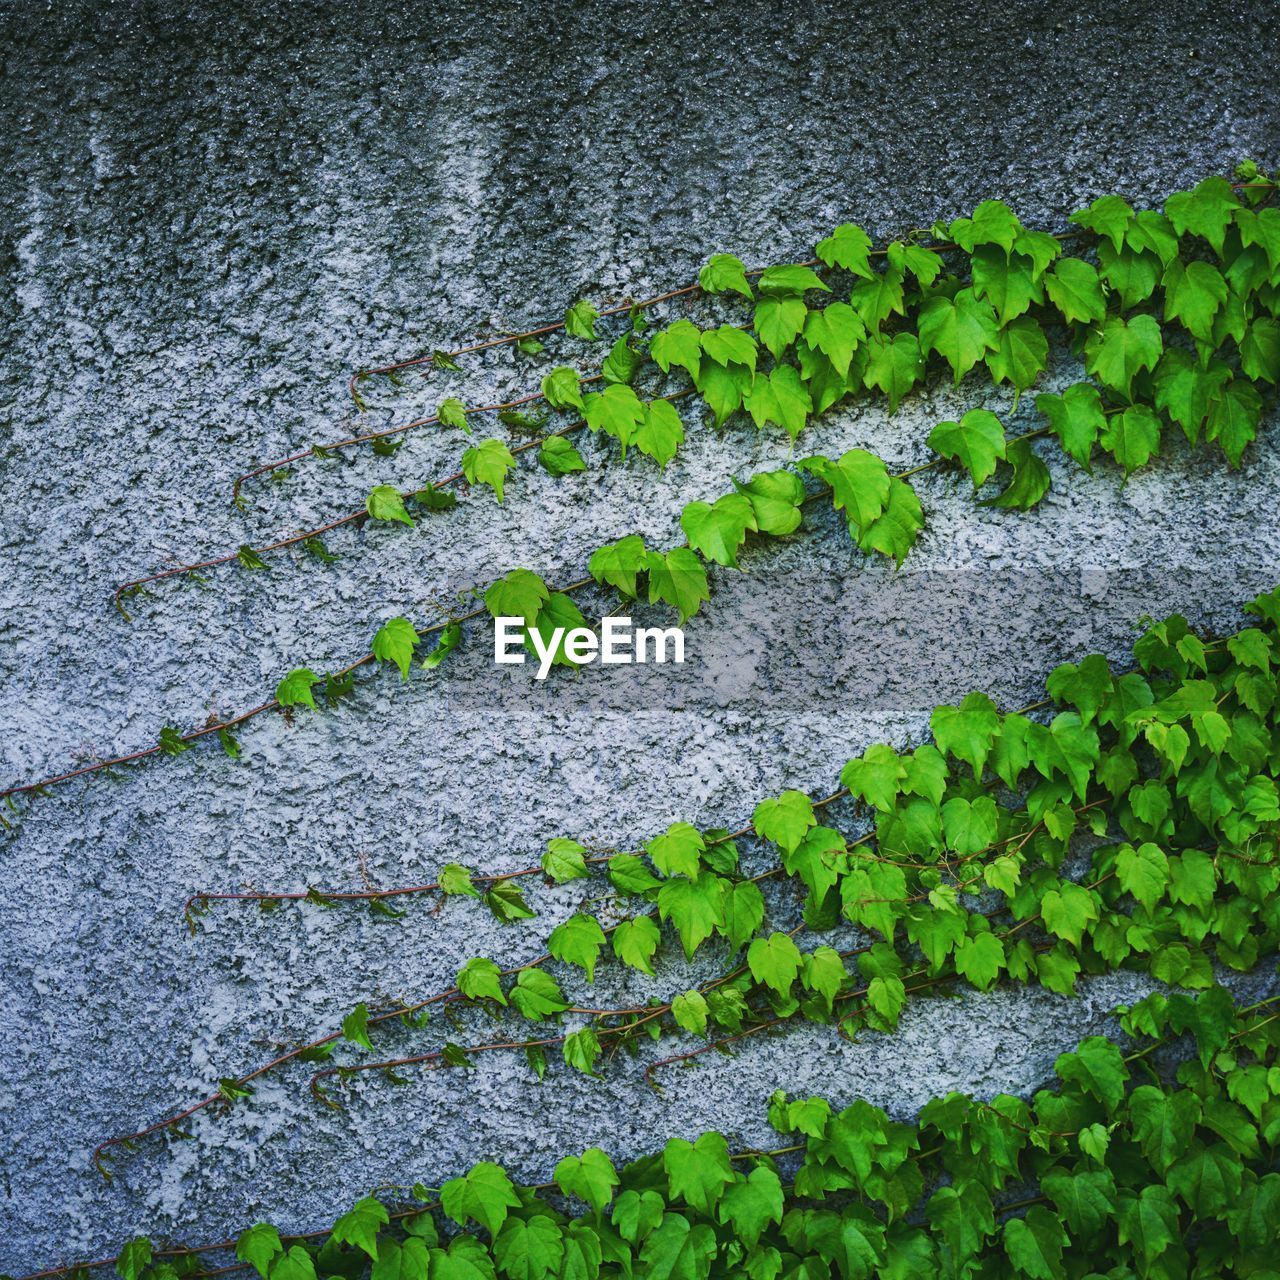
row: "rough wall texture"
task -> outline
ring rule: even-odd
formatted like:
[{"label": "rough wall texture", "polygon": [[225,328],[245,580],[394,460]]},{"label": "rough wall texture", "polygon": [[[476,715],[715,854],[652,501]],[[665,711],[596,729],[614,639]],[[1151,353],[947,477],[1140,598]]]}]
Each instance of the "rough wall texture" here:
[{"label": "rough wall texture", "polygon": [[[415,535],[378,529],[333,538],[342,563],[211,572],[208,586],[161,587],[127,625],[110,607],[111,585],[142,570],[276,534],[358,503],[369,485],[451,470],[457,439],[422,431],[391,461],[358,452],[257,490],[246,516],[228,502],[230,480],[248,464],[334,433],[349,368],[557,314],[573,297],[639,295],[689,279],[709,252],[730,248],[755,263],[801,256],[835,222],[852,217],[880,234],[958,214],[995,195],[1044,227],[1110,189],[1150,201],[1251,154],[1276,162],[1280,31],[1258,4],[1215,13],[1179,3],[1101,3],[1079,13],[1017,2],[995,15],[883,5],[327,5],[0,5],[2,214],[0,781],[17,781],[251,704],[291,665],[331,666],[362,651],[378,619],[448,599],[519,562],[563,581],[600,541],[634,531],[667,542],[682,502],[723,492],[727,475],[787,456],[777,435],[698,433],[663,475],[641,458],[559,482],[523,469],[502,509],[483,493]],[[713,1125],[748,1143],[765,1138],[764,1101],[775,1087],[866,1097],[904,1115],[941,1088],[1026,1091],[1135,984],[1124,976],[1091,983],[1074,1002],[1026,991],[915,1005],[897,1037],[849,1043],[811,1029],[672,1076],[661,1099],[639,1085],[640,1062],[616,1062],[602,1084],[554,1070],[537,1086],[522,1063],[493,1055],[474,1073],[421,1073],[399,1090],[366,1081],[342,1114],[319,1110],[296,1069],[270,1079],[229,1117],[195,1120],[192,1142],[151,1142],[103,1185],[87,1164],[95,1141],[163,1116],[286,1043],[331,1029],[352,1004],[430,993],[476,952],[517,963],[578,903],[580,886],[534,891],[539,920],[499,929],[468,903],[416,904],[399,923],[305,907],[267,916],[221,907],[189,938],[179,912],[192,889],[403,883],[454,859],[490,870],[527,865],[553,834],[626,847],[676,819],[737,826],[760,797],[788,786],[828,790],[845,758],[874,741],[918,739],[932,705],[981,686],[1009,707],[1034,699],[1054,664],[1095,649],[1123,655],[1139,613],[1181,610],[1206,625],[1232,626],[1244,599],[1280,576],[1280,468],[1270,423],[1239,473],[1176,449],[1130,482],[1052,462],[1054,494],[1028,517],[978,509],[951,479],[922,480],[929,530],[901,575],[862,562],[832,519],[716,578],[714,606],[691,627],[686,668],[589,670],[534,685],[529,668],[497,672],[476,642],[445,677],[375,678],[340,712],[254,722],[237,765],[204,748],[39,802],[0,843],[2,1271],[102,1254],[133,1232],[209,1240],[265,1215],[289,1229],[316,1228],[375,1183],[437,1182],[484,1156],[541,1179],[559,1155],[597,1142],[623,1158]],[[894,419],[868,406],[823,420],[805,441],[828,453],[858,444],[910,466],[932,425],[981,399],[1004,412],[1009,398],[964,388],[916,396]],[[531,368],[506,353],[443,383],[414,380],[394,402],[397,419],[458,393],[472,402],[526,389]],[[667,956],[662,982],[682,991],[689,977]],[[387,1046],[436,1044],[430,1032],[386,1038]],[[600,999],[642,988],[608,977]]]}]

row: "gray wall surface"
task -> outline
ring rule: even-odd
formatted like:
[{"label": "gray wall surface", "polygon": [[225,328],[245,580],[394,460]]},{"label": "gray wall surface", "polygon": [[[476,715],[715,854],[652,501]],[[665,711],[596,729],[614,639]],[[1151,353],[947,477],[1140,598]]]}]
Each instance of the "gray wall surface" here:
[{"label": "gray wall surface", "polygon": [[[834,223],[853,218],[881,236],[1004,198],[1043,228],[1108,190],[1151,203],[1248,155],[1280,163],[1280,30],[1260,3],[1217,11],[1189,2],[971,6],[493,4],[0,4],[0,279],[0,786],[255,704],[295,664],[325,669],[361,653],[381,618],[430,610],[519,563],[564,582],[599,542],[638,530],[659,546],[679,540],[679,507],[790,453],[780,433],[695,428],[667,471],[588,442],[589,473],[556,482],[524,465],[501,508],[483,491],[413,534],[385,527],[334,535],[332,569],[284,555],[267,574],[214,569],[206,586],[165,584],[123,619],[109,605],[114,583],[157,567],[274,536],[360,504],[371,483],[420,481],[454,468],[457,433],[419,431],[393,460],[359,450],[255,489],[245,515],[229,503],[230,481],[248,465],[331,435],[352,414],[344,383],[351,368],[554,317],[574,298],[639,296],[690,280],[709,252],[731,249],[753,264],[800,258]],[[914,1004],[895,1038],[808,1029],[672,1074],[663,1098],[641,1085],[644,1053],[593,1082],[554,1066],[539,1086],[521,1061],[492,1054],[473,1072],[416,1072],[400,1090],[365,1078],[342,1113],[308,1099],[305,1068],[281,1071],[229,1115],[193,1121],[191,1141],[151,1140],[104,1185],[87,1158],[99,1139],[158,1119],[286,1044],[330,1030],[353,1004],[430,994],[477,952],[516,964],[583,898],[582,885],[530,890],[540,918],[502,929],[469,902],[413,902],[398,923],[354,911],[217,909],[188,937],[180,905],[196,889],[388,886],[425,879],[450,859],[490,871],[529,865],[556,834],[627,848],[678,819],[734,827],[778,789],[831,790],[844,759],[877,741],[919,741],[931,707],[979,686],[1010,708],[1035,699],[1053,665],[1096,649],[1123,658],[1140,614],[1181,610],[1202,626],[1234,627],[1243,601],[1280,578],[1280,467],[1271,420],[1239,471],[1176,446],[1127,483],[1107,464],[1087,475],[1046,448],[1055,488],[1031,515],[975,507],[965,485],[935,473],[918,482],[929,527],[901,573],[864,561],[831,515],[715,577],[713,605],[691,625],[685,668],[590,668],[535,684],[530,668],[497,669],[478,637],[441,673],[374,677],[338,712],[254,721],[237,764],[208,748],[58,790],[0,835],[0,1219],[0,1271],[108,1254],[133,1232],[187,1241],[218,1239],[263,1216],[291,1230],[317,1229],[378,1183],[440,1182],[485,1156],[541,1180],[559,1156],[597,1143],[622,1159],[712,1126],[747,1144],[768,1140],[763,1103],[776,1087],[869,1099],[902,1116],[947,1088],[1027,1092],[1138,983],[1124,975],[1085,984],[1075,1001],[1026,990]],[[811,426],[801,451],[867,447],[903,467],[924,460],[931,426],[981,402],[1024,429],[1036,415],[976,381],[915,395],[894,418],[865,402]],[[385,398],[375,424],[431,410],[445,393],[476,402],[529,390],[538,374],[508,350]],[[592,1000],[680,992],[691,978],[668,944],[657,985],[607,966]],[[381,1038],[402,1053],[439,1045],[436,1028]],[[1045,385],[1072,380],[1062,359]]]}]

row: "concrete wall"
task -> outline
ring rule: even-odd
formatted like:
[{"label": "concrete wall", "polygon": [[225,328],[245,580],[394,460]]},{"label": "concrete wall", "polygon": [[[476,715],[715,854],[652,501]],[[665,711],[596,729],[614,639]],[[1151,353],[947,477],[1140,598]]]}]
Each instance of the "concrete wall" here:
[{"label": "concrete wall", "polygon": [[[590,472],[557,482],[523,467],[501,509],[483,492],[415,534],[380,528],[333,537],[334,568],[282,559],[266,574],[223,569],[140,602],[129,625],[109,607],[113,583],[150,568],[269,537],[358,504],[372,482],[424,479],[452,468],[458,438],[422,431],[391,461],[359,451],[256,490],[246,515],[228,502],[230,480],[248,464],[329,435],[351,411],[343,386],[349,369],[557,314],[574,298],[640,295],[689,280],[709,252],[729,249],[756,263],[802,257],[832,224],[851,217],[880,234],[957,215],[996,195],[1045,228],[1107,190],[1152,202],[1247,155],[1280,160],[1278,31],[1259,4],[1213,15],[1194,3],[1102,3],[1083,13],[1019,2],[975,19],[973,8],[743,3],[713,5],[6,5],[0,12],[3,271],[0,502],[0,782],[19,781],[253,704],[294,664],[324,669],[363,651],[380,618],[430,608],[518,563],[564,581],[599,542],[638,530],[659,545],[676,539],[679,506],[789,452],[778,432],[696,430],[667,472],[589,444]],[[748,1143],[767,1138],[762,1104],[774,1087],[866,1097],[904,1116],[939,1089],[1028,1090],[1136,984],[1123,976],[1087,984],[1074,1002],[1031,990],[916,1004],[893,1039],[803,1030],[672,1076],[662,1099],[640,1084],[641,1060],[614,1063],[601,1084],[553,1068],[540,1086],[520,1061],[492,1054],[474,1073],[416,1073],[402,1089],[366,1080],[342,1114],[317,1108],[298,1069],[280,1073],[225,1119],[203,1114],[186,1142],[151,1141],[105,1186],[87,1164],[98,1139],[155,1120],[288,1043],[331,1029],[350,1006],[439,990],[468,955],[526,958],[581,898],[581,885],[533,890],[538,920],[500,929],[469,902],[413,903],[398,923],[351,911],[218,909],[189,938],[180,904],[196,888],[388,885],[426,878],[448,859],[493,871],[528,865],[554,834],[627,847],[676,819],[734,826],[779,788],[831,789],[842,761],[874,741],[919,739],[930,707],[981,686],[1009,707],[1035,699],[1053,665],[1094,649],[1124,655],[1140,613],[1182,610],[1203,625],[1234,626],[1243,600],[1278,577],[1280,470],[1270,422],[1239,473],[1177,447],[1127,484],[1107,465],[1087,476],[1047,449],[1055,490],[1027,517],[979,508],[953,479],[921,478],[929,529],[901,574],[864,562],[832,517],[714,577],[715,602],[691,627],[685,669],[592,669],[534,684],[529,668],[497,671],[478,641],[437,676],[376,677],[340,712],[254,721],[237,765],[206,749],[56,792],[0,837],[2,1269],[14,1271],[110,1252],[130,1233],[215,1240],[264,1215],[292,1230],[320,1227],[375,1183],[438,1182],[485,1156],[542,1179],[560,1155],[596,1142],[622,1158],[712,1126]],[[928,429],[977,402],[1008,412],[1009,396],[935,385],[892,418],[866,404],[821,421],[800,446],[833,453],[857,443],[905,466],[924,459]],[[411,379],[393,413],[429,411],[447,391],[472,402],[526,390],[534,375],[507,352],[444,382]],[[660,990],[683,991],[689,974],[665,951]],[[599,999],[656,989],[609,973]],[[409,1052],[440,1042],[435,1030],[383,1040]]]}]

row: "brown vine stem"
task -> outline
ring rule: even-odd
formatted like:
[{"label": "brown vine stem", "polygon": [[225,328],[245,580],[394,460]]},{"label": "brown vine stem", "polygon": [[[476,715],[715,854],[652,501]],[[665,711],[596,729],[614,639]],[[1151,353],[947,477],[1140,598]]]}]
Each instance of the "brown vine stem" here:
[{"label": "brown vine stem", "polygon": [[[16,785],[0,791],[0,801],[15,795],[40,792],[45,788],[164,753],[166,749],[158,743],[151,747],[99,761],[34,782]],[[228,731],[266,712],[283,710],[278,700],[274,698],[231,718],[213,721],[200,728],[178,736],[178,742],[193,743],[224,730]],[[419,637],[440,633],[449,625],[467,622],[486,615],[489,611],[482,607],[418,630]],[[223,563],[236,558],[234,553],[195,565],[167,571],[137,582],[151,581],[204,566]],[[894,478],[903,479],[937,468],[947,461],[940,457],[895,474]],[[332,674],[340,678],[375,662],[374,654],[368,653]],[[573,594],[593,584],[595,579],[588,577],[551,590],[564,594]],[[298,534],[263,549],[268,550],[304,540],[318,531]],[[1013,438],[1009,443],[1045,436],[1050,428],[1041,428]],[[825,484],[804,498],[805,505],[832,492]],[[325,529],[367,517],[367,512],[359,512],[331,523]],[[664,399],[672,399],[691,394],[693,390],[684,390]],[[121,585],[118,593],[138,583]],[[563,434],[577,427],[571,426],[556,434]]]},{"label": "brown vine stem", "polygon": [[[102,1172],[101,1158],[111,1147],[126,1145],[173,1126],[209,1107],[227,1101],[223,1094],[215,1092],[180,1112],[136,1131],[106,1139],[94,1148],[91,1158]],[[237,1085],[243,1086],[275,1068],[343,1038],[343,1032],[339,1031],[287,1051],[234,1080]],[[418,1002],[370,1016],[366,1025],[371,1026],[416,1013],[430,1006],[452,1000],[462,994],[456,985]],[[500,976],[509,977],[539,966],[554,958],[548,953],[544,953],[520,965],[502,970]],[[842,789],[832,795],[813,802],[815,807],[825,807],[848,793]],[[752,828],[748,827],[722,837],[711,843],[723,843],[752,833]],[[757,882],[781,874],[782,868],[777,867],[750,878]],[[604,934],[609,937],[619,926],[621,922],[603,929]],[[497,879],[511,878],[503,875]]]}]

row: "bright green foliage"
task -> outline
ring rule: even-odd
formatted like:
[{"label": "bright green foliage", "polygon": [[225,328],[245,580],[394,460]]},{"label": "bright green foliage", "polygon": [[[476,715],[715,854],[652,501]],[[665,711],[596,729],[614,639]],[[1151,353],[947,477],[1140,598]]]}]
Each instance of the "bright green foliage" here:
[{"label": "bright green foliage", "polygon": [[637,593],[637,574],[646,569],[648,556],[642,538],[637,535],[632,535],[602,547],[592,554],[588,568],[594,579],[601,583],[607,582],[627,598],[634,598]]},{"label": "bright green foliage", "polygon": [[578,450],[564,438],[559,436],[550,436],[539,445],[538,458],[540,465],[552,476],[561,476],[586,469],[586,464]]},{"label": "bright green foliage", "polygon": [[568,335],[590,341],[599,339],[594,327],[599,315],[598,310],[588,301],[578,300],[566,312],[564,318],[565,331]]},{"label": "bright green foliage", "polygon": [[1101,320],[1106,313],[1106,305],[1097,271],[1089,264],[1079,259],[1067,258],[1060,262],[1045,276],[1045,286],[1049,298],[1066,322],[1090,323]]},{"label": "bright green foliage", "polygon": [[935,351],[946,359],[953,369],[956,384],[988,352],[997,349],[999,326],[991,304],[979,298],[972,289],[961,290],[954,298],[939,296],[930,298],[921,308],[919,319],[920,348],[926,353]]},{"label": "bright green foliage", "polygon": [[386,485],[379,485],[372,489],[366,501],[366,509],[370,517],[379,520],[402,523],[410,527],[414,527],[414,521],[405,508],[403,497],[397,487]]},{"label": "bright green foliage", "polygon": [[918,337],[910,333],[901,333],[892,338],[876,339],[869,343],[865,378],[867,386],[878,388],[889,400],[890,412],[894,412],[905,395],[912,390],[924,376],[925,360]]},{"label": "bright green foliage", "polygon": [[283,706],[306,705],[316,710],[316,705],[312,691],[312,687],[323,679],[307,668],[299,668],[289,672],[278,684],[275,693],[276,700]]},{"label": "bright green foliage", "polygon": [[842,268],[860,277],[871,278],[872,272],[869,263],[869,255],[873,245],[870,237],[859,227],[849,222],[837,227],[830,235],[819,242],[816,247],[817,256],[828,265]]},{"label": "bright green foliage", "polygon": [[579,912],[553,930],[547,941],[547,949],[550,954],[561,961],[583,968],[589,982],[594,981],[595,965],[600,952],[605,943],[605,937],[595,917]]},{"label": "bright green foliage", "polygon": [[437,418],[441,425],[455,427],[470,435],[470,428],[467,418],[466,406],[457,397],[450,397],[441,402],[437,410]]},{"label": "bright green foliage", "polygon": [[381,1202],[371,1196],[358,1201],[354,1207],[336,1221],[331,1234],[331,1240],[338,1243],[348,1243],[367,1254],[371,1259],[376,1260],[378,1255],[377,1240],[379,1229],[389,1223],[388,1212]]},{"label": "bright green foliage", "polygon": [[796,369],[788,365],[781,365],[767,375],[759,371],[744,392],[743,403],[758,428],[773,423],[782,427],[793,440],[798,437],[814,407],[810,394]]},{"label": "bright green foliage", "polygon": [[1159,451],[1160,435],[1160,421],[1155,412],[1144,405],[1136,405],[1108,417],[1099,438],[1100,445],[1111,454],[1124,469],[1127,475],[1144,464]]},{"label": "bright green foliage", "polygon": [[631,346],[629,335],[624,335],[617,339],[601,368],[602,376],[607,383],[631,383],[645,360],[643,355]]},{"label": "bright green foliage", "polygon": [[646,845],[646,850],[658,870],[667,876],[681,874],[695,880],[701,867],[701,855],[706,846],[702,835],[688,823],[678,822],[671,825],[665,834],[651,839]]},{"label": "bright green foliage", "polygon": [[1154,369],[1164,349],[1159,324],[1150,315],[1139,315],[1127,322],[1119,317],[1110,317],[1089,338],[1085,345],[1086,368],[1106,386],[1129,401],[1134,377],[1141,371]]},{"label": "bright green foliage", "polygon": [[520,1200],[510,1180],[500,1166],[489,1162],[481,1162],[473,1167],[466,1176],[447,1181],[441,1186],[440,1203],[445,1214],[457,1224],[464,1227],[473,1220],[495,1237],[511,1210],[520,1208]]},{"label": "bright green foliage", "polygon": [[985,505],[1017,510],[1028,510],[1041,500],[1050,487],[1051,477],[1047,467],[1032,449],[1030,441],[1023,437],[1008,443],[1005,458],[1012,468],[1012,475],[1004,491],[995,498],[988,500]]},{"label": "bright green foliage", "polygon": [[939,424],[929,436],[927,444],[942,456],[959,462],[971,475],[976,490],[995,473],[997,460],[1005,457],[1005,432],[997,416],[986,410],[969,410],[959,422],[947,421]]},{"label": "bright green foliage", "polygon": [[515,466],[515,459],[503,441],[491,438],[481,441],[478,445],[467,448],[462,454],[462,469],[468,483],[488,485],[494,489],[499,503],[503,502],[505,479],[508,473]]},{"label": "bright green foliage", "polygon": [[710,293],[737,292],[750,299],[754,295],[746,278],[744,264],[735,255],[725,254],[717,254],[712,256],[706,266],[701,269],[699,276],[699,283],[704,290]]},{"label": "bright green foliage", "polygon": [[415,648],[420,636],[410,621],[402,617],[394,617],[384,623],[375,634],[372,644],[372,653],[377,660],[392,663],[398,667],[403,679],[407,679]]},{"label": "bright green foliage", "polygon": [[560,366],[544,376],[541,382],[541,392],[551,407],[558,410],[575,409],[581,413],[584,408],[580,387],[581,377],[577,370],[567,366]]},{"label": "bright green foliage", "polygon": [[736,493],[723,496],[713,504],[697,501],[687,504],[681,516],[681,525],[692,549],[700,553],[708,560],[731,567],[737,568],[736,552],[745,540],[747,531],[757,529],[753,505],[743,496]]},{"label": "bright green foliage", "polygon": [[494,582],[484,594],[484,603],[493,617],[520,617],[528,623],[535,619],[549,597],[549,591],[542,579],[531,571],[522,568],[513,570],[504,577]]},{"label": "bright green foliage", "polygon": [[802,519],[801,504],[804,498],[804,487],[798,476],[785,470],[758,473],[745,483],[734,480],[735,487],[750,503],[754,519],[753,528],[760,533],[776,536],[785,536],[799,527]]},{"label": "bright green foliage", "polygon": [[753,815],[752,824],[758,835],[777,844],[787,852],[795,851],[806,832],[816,821],[811,800],[801,792],[789,789],[776,799],[766,799],[758,804]]},{"label": "bright green foliage", "polygon": [[688,548],[678,547],[664,555],[652,552],[646,555],[645,567],[649,573],[649,603],[665,601],[677,609],[682,624],[697,612],[702,602],[711,598],[705,568],[694,552]]},{"label": "bright green foliage", "polygon": [[467,961],[457,974],[457,985],[462,994],[470,999],[477,1000],[486,998],[491,999],[502,1005],[508,1002],[501,986],[501,970],[494,961],[481,957],[476,957]]},{"label": "bright green foliage", "polygon": [[1057,437],[1065,452],[1088,471],[1092,449],[1106,423],[1098,388],[1083,383],[1070,386],[1060,395],[1049,393],[1038,395],[1035,400],[1036,408],[1047,416],[1050,428]]},{"label": "bright green foliage", "polygon": [[548,841],[547,848],[542,858],[542,870],[557,884],[584,877],[589,873],[585,859],[586,849],[576,841],[563,838],[554,838]]},{"label": "bright green foliage", "polygon": [[701,331],[693,322],[685,318],[681,318],[656,333],[650,342],[650,354],[664,373],[675,367],[682,367],[696,382],[700,369],[702,352]]}]

